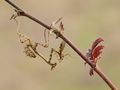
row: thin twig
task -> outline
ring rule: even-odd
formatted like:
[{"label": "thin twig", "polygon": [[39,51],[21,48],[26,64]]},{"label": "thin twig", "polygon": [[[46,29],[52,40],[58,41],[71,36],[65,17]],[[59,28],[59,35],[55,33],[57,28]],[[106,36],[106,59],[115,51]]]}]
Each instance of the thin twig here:
[{"label": "thin twig", "polygon": [[98,70],[98,66],[97,68],[91,61],[90,63],[90,60],[83,55],[78,48],[74,47],[76,46],[72,44],[74,43],[70,43],[72,42],[69,40],[58,31],[58,30],[47,25],[34,17],[30,15],[25,12],[20,8],[13,3],[9,0],[4,0],[16,9],[19,10],[21,10],[21,14],[20,12],[21,16],[25,16],[32,20],[36,22],[47,29],[50,30],[52,29],[54,33],[66,42],[79,56],[87,63],[93,68],[94,68],[94,70],[107,84],[111,89],[112,90],[117,90],[117,88],[107,76],[99,69]]}]

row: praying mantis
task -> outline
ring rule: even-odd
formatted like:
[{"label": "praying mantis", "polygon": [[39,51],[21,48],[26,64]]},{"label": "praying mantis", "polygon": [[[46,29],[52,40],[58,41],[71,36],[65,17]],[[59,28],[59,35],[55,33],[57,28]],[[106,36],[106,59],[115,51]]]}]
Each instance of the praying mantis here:
[{"label": "praying mantis", "polygon": [[[58,63],[53,63],[51,62],[53,54],[53,52],[59,55],[59,62],[62,61],[65,55],[64,56],[63,52],[65,48],[66,43],[62,40],[60,44],[58,52],[56,49],[52,48],[51,49],[50,55],[49,56],[49,60],[48,60],[45,58],[44,57],[41,53],[38,52],[37,47],[40,46],[44,47],[45,48],[49,47],[49,41],[50,33],[51,35],[52,31],[47,32],[45,28],[44,33],[44,37],[45,43],[43,44],[32,41],[30,38],[20,32],[20,24],[17,20],[16,18],[19,16],[22,16],[20,15],[21,11],[19,10],[13,10],[16,12],[11,16],[10,20],[13,20],[11,19],[15,20],[15,21],[17,25],[17,35],[19,36],[20,42],[21,44],[25,44],[24,47],[24,54],[25,52],[26,56],[32,57],[30,58],[36,58],[38,56],[44,60],[45,62],[51,66],[51,70],[55,68],[57,64]],[[61,21],[62,18],[59,18],[59,19],[55,21],[50,25],[52,28],[56,28],[56,24],[60,22],[59,30],[61,34],[62,33],[64,32],[64,28],[62,22],[59,21]],[[58,36],[56,36],[56,39],[58,39]]]}]

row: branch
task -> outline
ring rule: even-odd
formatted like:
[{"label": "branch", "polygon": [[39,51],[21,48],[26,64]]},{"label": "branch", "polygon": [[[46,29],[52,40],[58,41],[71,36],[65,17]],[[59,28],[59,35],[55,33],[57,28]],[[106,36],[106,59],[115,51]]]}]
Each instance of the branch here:
[{"label": "branch", "polygon": [[75,47],[71,41],[69,40],[62,34],[56,29],[49,26],[39,20],[32,16],[23,11],[22,9],[17,6],[9,0],[5,0],[5,1],[16,9],[21,11],[20,14],[22,16],[24,16],[34,21],[44,27],[49,30],[53,30],[54,34],[55,34],[65,41],[80,57],[87,63],[89,64],[91,68],[93,68],[96,73],[102,78],[111,89],[112,90],[117,90],[117,88],[112,82],[102,71],[97,68],[99,67],[95,67],[97,66],[93,63],[87,58],[86,57],[86,56],[81,53],[79,49]]}]

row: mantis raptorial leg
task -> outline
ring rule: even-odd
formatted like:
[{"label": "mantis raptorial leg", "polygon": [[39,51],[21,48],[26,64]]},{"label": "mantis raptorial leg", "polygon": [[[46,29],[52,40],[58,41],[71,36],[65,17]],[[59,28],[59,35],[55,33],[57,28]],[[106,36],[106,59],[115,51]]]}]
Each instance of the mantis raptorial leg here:
[{"label": "mantis raptorial leg", "polygon": [[58,52],[56,49],[52,48],[51,47],[51,52],[49,57],[49,61],[53,60],[52,59],[52,58],[53,53],[56,53],[59,57],[58,61],[59,60],[60,63],[62,61],[64,57],[68,55],[69,54],[64,54],[63,52],[65,48],[65,44],[66,44],[63,40],[60,44]]},{"label": "mantis raptorial leg", "polygon": [[[49,57],[49,61],[53,60],[52,59],[52,56],[54,52],[59,55],[59,59],[58,59],[60,63],[63,59],[65,55],[66,56],[68,54],[64,55],[63,52],[65,48],[66,42],[62,40],[60,44],[59,49],[58,51],[53,48],[51,48],[51,52]],[[60,22],[60,27],[59,25],[60,30],[59,28],[60,33],[63,33],[64,32],[64,28],[62,22]],[[59,18],[57,22],[56,20],[57,23],[63,18],[60,18],[60,20]],[[57,40],[59,36],[57,36],[56,38]],[[54,22],[53,25],[55,24]]]}]

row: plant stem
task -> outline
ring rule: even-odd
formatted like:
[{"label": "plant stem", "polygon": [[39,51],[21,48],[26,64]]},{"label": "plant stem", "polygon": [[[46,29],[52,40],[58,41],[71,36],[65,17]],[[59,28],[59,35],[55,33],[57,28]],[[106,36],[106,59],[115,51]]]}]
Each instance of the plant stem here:
[{"label": "plant stem", "polygon": [[119,90],[117,88],[112,82],[105,74],[105,73],[102,72],[99,67],[95,67],[97,68],[94,68],[94,71],[104,80],[111,89],[112,90]]},{"label": "plant stem", "polygon": [[30,15],[25,12],[20,8],[13,3],[9,0],[4,0],[16,9],[21,11],[20,15],[21,13],[21,16],[25,16],[39,24],[44,27],[48,29],[49,30],[53,29],[53,32],[67,43],[80,57],[93,68],[94,68],[94,70],[107,84],[111,89],[112,90],[117,90],[117,88],[107,76],[99,69],[98,70],[98,66],[97,68],[92,62],[91,63],[89,59],[85,57],[86,56],[82,54],[79,49],[74,46],[76,45],[72,45],[74,44],[69,40],[56,29],[54,29],[51,27],[42,22],[34,17]]}]

